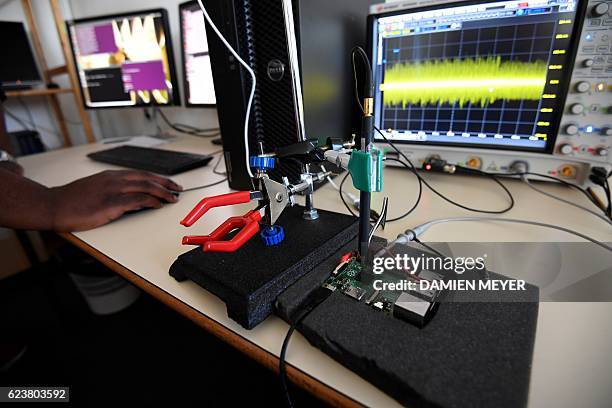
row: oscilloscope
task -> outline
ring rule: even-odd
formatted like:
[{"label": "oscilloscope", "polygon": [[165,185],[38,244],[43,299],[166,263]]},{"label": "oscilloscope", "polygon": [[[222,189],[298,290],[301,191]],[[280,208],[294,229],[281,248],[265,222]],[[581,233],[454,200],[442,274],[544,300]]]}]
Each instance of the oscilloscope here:
[{"label": "oscilloscope", "polygon": [[[447,161],[492,172],[511,172],[515,161],[525,162],[531,172],[544,173],[580,183],[586,182],[591,166],[610,166],[612,137],[612,3],[599,0],[521,0],[517,1],[471,1],[467,2],[409,1],[372,5],[368,22],[370,47],[375,79],[375,123],[409,158],[422,162],[430,157],[439,157]],[[381,135],[376,135],[376,142],[383,148]]]}]

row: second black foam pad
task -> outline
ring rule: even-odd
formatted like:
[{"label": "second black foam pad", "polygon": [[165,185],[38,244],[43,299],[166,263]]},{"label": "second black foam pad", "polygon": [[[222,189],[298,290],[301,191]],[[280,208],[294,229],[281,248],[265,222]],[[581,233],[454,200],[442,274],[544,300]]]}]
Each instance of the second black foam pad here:
[{"label": "second black foam pad", "polygon": [[[525,406],[527,401],[538,310],[538,289],[527,284],[527,291],[504,294],[506,302],[466,302],[470,295],[465,292],[452,292],[455,302],[442,303],[433,319],[422,329],[396,319],[340,293],[335,292],[308,315],[298,327],[299,331],[315,346],[367,380],[404,405],[419,407],[512,407]],[[336,257],[331,257],[280,295],[277,301],[277,315],[291,322],[304,298],[323,282],[337,264],[341,254],[354,247],[350,244],[340,250]],[[489,279],[507,279],[490,271]]]},{"label": "second black foam pad", "polygon": [[204,253],[201,248],[194,249],[180,256],[171,267],[170,274],[180,281],[189,279],[221,298],[227,304],[228,316],[249,330],[265,319],[273,311],[273,303],[279,294],[301,277],[356,237],[358,229],[357,219],[347,215],[319,210],[319,219],[311,221],[302,219],[303,207],[295,206],[284,211],[277,223],[285,228],[285,240],[278,246],[266,247],[259,236],[253,238],[235,253]]}]

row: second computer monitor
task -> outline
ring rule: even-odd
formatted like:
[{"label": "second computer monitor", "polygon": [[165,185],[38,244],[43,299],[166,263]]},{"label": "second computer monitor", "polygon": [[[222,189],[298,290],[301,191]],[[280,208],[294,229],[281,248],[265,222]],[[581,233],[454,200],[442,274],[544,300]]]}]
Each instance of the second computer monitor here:
[{"label": "second computer monitor", "polygon": [[112,15],[76,20],[67,23],[68,30],[85,106],[91,108],[131,107],[180,105],[180,98],[176,78],[167,12],[163,8],[116,15]]},{"label": "second computer monitor", "polygon": [[180,4],[179,8],[181,27],[181,43],[184,79],[185,106],[203,107],[215,106],[216,100],[208,45],[205,26],[205,20],[201,9],[195,0]]}]

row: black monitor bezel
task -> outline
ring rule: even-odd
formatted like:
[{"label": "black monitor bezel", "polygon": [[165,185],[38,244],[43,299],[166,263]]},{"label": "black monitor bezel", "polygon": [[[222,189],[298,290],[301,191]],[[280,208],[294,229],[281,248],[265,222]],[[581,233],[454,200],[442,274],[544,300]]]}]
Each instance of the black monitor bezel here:
[{"label": "black monitor bezel", "polygon": [[[551,129],[551,135],[548,139],[544,149],[540,148],[521,147],[472,143],[468,144],[439,142],[435,142],[429,141],[425,142],[402,140],[393,140],[393,143],[398,144],[427,147],[449,147],[461,149],[478,149],[512,151],[520,152],[546,154],[553,155],[563,114],[562,110],[561,116]],[[379,18],[384,17],[454,7],[459,7],[485,3],[497,0],[467,0],[465,1],[453,1],[445,3],[441,2],[433,5],[426,5],[419,7],[399,9],[380,13],[373,13],[368,16],[367,23],[367,52],[372,66],[372,70],[375,70],[375,62],[373,52],[374,48],[373,37],[374,21]],[[577,0],[577,5],[576,16],[572,32],[572,40],[568,60],[573,63],[576,57],[580,40],[579,36],[582,31],[588,3],[588,0]],[[560,104],[561,110],[565,108],[567,96],[571,90],[570,86],[573,70],[573,68],[565,71],[562,76],[561,83],[565,91],[560,99]],[[384,142],[384,139],[377,138],[375,133],[374,142]]]},{"label": "black monitor bezel", "polygon": [[125,106],[112,106],[96,107],[88,106],[85,100],[84,90],[79,77],[78,81],[83,107],[88,110],[97,110],[146,108],[154,106],[161,108],[166,107],[181,106],[181,94],[178,83],[174,58],[174,53],[170,28],[168,11],[164,8],[156,8],[152,9],[147,9],[115,14],[109,14],[89,17],[69,20],[65,21],[67,34],[70,44],[72,59],[72,63],[78,76],[79,69],[73,41],[70,29],[74,25],[83,23],[141,15],[158,13],[162,15],[162,22],[165,34],[167,51],[168,62],[170,73],[170,79],[173,86],[173,99],[171,103],[167,104],[156,104]]},{"label": "black monitor bezel", "polygon": [[19,21],[10,21],[2,20],[0,24],[7,24],[20,25],[22,29],[25,40],[29,46],[26,52],[28,52],[37,78],[30,78],[22,80],[14,81],[0,81],[0,85],[7,87],[22,85],[27,86],[33,86],[44,83],[44,79],[41,73],[41,70],[38,64],[37,55],[33,49],[32,42],[29,35],[24,23]]},{"label": "black monitor bezel", "polygon": [[[186,67],[186,60],[184,38],[183,17],[182,10],[195,6],[199,7],[198,2],[191,0],[179,4],[179,20],[181,56],[183,77],[183,86],[184,106],[188,108],[216,108],[217,104],[190,103],[189,99],[189,86],[187,78]],[[213,89],[214,87],[214,79],[213,81]],[[215,96],[216,94],[216,88],[215,90]]]}]

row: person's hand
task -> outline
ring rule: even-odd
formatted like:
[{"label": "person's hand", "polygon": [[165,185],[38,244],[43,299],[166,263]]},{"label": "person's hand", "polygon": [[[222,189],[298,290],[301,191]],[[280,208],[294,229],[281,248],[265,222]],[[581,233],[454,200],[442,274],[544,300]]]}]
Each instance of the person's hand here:
[{"label": "person's hand", "polygon": [[20,176],[24,176],[24,170],[22,166],[15,162],[11,161],[4,161],[0,162],[0,169],[3,169],[11,172],[16,174]]},{"label": "person's hand", "polygon": [[182,187],[166,178],[142,171],[106,171],[75,181],[67,185],[50,189],[50,203],[53,216],[53,229],[60,232],[81,231],[95,228],[115,220],[127,212],[148,208],[160,208],[163,203],[173,203],[177,201],[177,197],[172,193],[182,191]]}]

